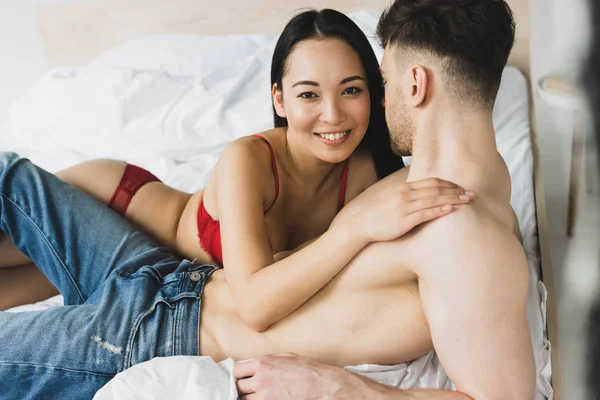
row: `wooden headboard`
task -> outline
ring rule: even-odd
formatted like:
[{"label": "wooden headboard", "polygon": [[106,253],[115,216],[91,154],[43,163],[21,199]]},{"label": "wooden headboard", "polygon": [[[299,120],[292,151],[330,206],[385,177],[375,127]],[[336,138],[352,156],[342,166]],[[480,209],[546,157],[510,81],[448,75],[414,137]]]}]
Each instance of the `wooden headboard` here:
[{"label": "wooden headboard", "polygon": [[[93,1],[47,5],[37,8],[37,16],[49,67],[84,65],[107,50],[138,36],[167,33],[190,33],[212,35],[255,33],[279,33],[290,18],[302,8],[331,8],[344,12],[350,12],[365,9],[383,9],[390,4],[390,0],[224,0],[97,0]],[[509,64],[517,66],[525,73],[529,74],[529,0],[509,0],[517,21],[517,40]]]}]

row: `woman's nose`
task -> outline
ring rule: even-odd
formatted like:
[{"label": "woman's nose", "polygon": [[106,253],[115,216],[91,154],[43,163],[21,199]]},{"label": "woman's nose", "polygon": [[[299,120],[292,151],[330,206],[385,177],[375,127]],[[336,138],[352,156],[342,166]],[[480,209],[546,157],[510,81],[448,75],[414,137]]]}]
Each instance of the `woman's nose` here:
[{"label": "woman's nose", "polygon": [[345,112],[341,107],[337,99],[331,99],[323,103],[323,108],[321,116],[322,120],[332,125],[335,125],[341,122],[345,119]]}]

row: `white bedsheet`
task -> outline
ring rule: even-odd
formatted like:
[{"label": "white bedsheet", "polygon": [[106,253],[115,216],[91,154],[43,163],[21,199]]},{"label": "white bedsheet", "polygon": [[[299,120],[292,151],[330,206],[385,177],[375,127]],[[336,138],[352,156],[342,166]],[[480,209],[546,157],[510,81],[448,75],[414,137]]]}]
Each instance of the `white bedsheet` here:
[{"label": "white bedsheet", "polygon": [[[232,370],[234,362],[230,359],[217,363],[209,357],[176,356],[165,358],[156,358],[149,362],[139,364],[119,374],[109,383],[96,393],[94,400],[137,399],[142,400],[174,398],[182,400],[237,400],[237,395]],[[442,369],[433,352],[409,364],[404,364],[393,366],[377,366],[373,365],[347,368],[377,381],[404,389],[420,387],[430,387],[452,390],[452,385]]]},{"label": "white bedsheet", "polygon": [[[271,125],[268,72],[274,37],[231,38],[231,49],[239,49],[238,39],[253,49],[242,53],[236,64],[229,56],[227,66],[199,63],[186,65],[185,54],[197,56],[199,44],[210,46],[210,40],[197,40],[189,36],[187,42],[175,34],[166,38],[139,39],[123,51],[109,52],[87,67],[75,70],[57,70],[49,72],[40,82],[21,97],[9,111],[9,126],[0,127],[0,150],[14,150],[50,171],[56,171],[88,159],[101,156],[122,159],[149,169],[166,183],[183,191],[195,192],[204,186],[221,150],[229,141]],[[509,168],[513,189],[511,203],[519,219],[530,270],[530,288],[528,300],[528,317],[538,372],[536,400],[552,399],[549,344],[545,330],[545,289],[540,279],[540,261],[537,237],[533,183],[533,164],[526,82],[517,69],[506,68],[493,115],[498,147]],[[231,398],[230,361],[215,366],[198,357],[173,357],[149,361],[122,373],[110,383],[100,398],[162,398],[163,386],[168,388],[169,398],[178,390],[196,399]],[[393,366],[370,365],[350,367],[376,380],[402,388],[452,388],[451,384],[433,352],[410,363]],[[352,14],[371,38],[379,15],[375,11]],[[17,311],[45,308],[62,304],[61,297],[56,297],[45,302],[21,307]],[[127,61],[122,54],[134,54],[136,43],[155,57],[147,60],[137,57]],[[171,56],[169,44],[179,43],[177,58]],[[114,89],[92,90],[100,82]],[[218,39],[220,50],[228,49],[226,41]],[[214,377],[214,383],[208,387],[203,377]],[[150,51],[159,42],[164,51]],[[224,397],[217,396],[210,390],[221,390]]]}]

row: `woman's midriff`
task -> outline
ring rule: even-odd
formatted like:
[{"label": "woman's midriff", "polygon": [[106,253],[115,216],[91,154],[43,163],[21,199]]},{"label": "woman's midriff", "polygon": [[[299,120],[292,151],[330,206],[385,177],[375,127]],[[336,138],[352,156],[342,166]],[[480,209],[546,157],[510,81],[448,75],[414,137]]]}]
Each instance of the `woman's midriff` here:
[{"label": "woman's midriff", "polygon": [[320,361],[341,366],[369,363],[394,364],[411,360],[432,350],[431,338],[414,282],[400,278],[391,285],[389,280],[365,279],[363,272],[367,271],[367,265],[356,265],[343,271],[320,292],[289,316],[262,333],[256,332],[244,324],[238,316],[222,270],[215,272],[207,283],[203,294],[200,327],[200,354],[210,356],[217,361],[227,358],[242,360],[265,354],[292,352],[312,357]]},{"label": "woman's midriff", "polygon": [[181,255],[187,259],[192,260],[199,264],[212,264],[214,262],[205,250],[201,246],[199,242],[197,220],[198,210],[204,189],[190,197],[181,215],[176,235],[177,250]]}]

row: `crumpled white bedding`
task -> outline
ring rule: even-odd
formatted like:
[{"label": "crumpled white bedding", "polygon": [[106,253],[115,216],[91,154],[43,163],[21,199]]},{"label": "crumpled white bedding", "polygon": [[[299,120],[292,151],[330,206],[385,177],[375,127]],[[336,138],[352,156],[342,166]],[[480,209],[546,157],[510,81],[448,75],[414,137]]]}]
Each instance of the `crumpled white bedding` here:
[{"label": "crumpled white bedding", "polygon": [[[9,108],[9,125],[0,128],[0,150],[14,150],[53,172],[91,158],[106,157],[122,159],[148,169],[168,184],[181,190],[192,192],[204,187],[221,150],[231,140],[271,126],[269,74],[270,59],[276,36],[256,35],[246,37],[210,38],[187,35],[166,35],[135,40],[109,52],[83,68],[52,70]],[[538,372],[536,400],[552,399],[549,343],[545,329],[545,288],[540,279],[540,259],[538,246],[533,183],[533,163],[526,81],[518,70],[508,67],[505,71],[494,111],[498,147],[511,173],[513,192],[511,203],[518,217],[530,268],[530,291],[528,301],[528,316]],[[151,360],[117,375],[96,397],[102,399],[172,398],[217,399],[235,398],[230,377],[231,359],[216,365],[201,357],[172,357]],[[349,367],[373,379],[402,388],[453,388],[433,352],[410,363],[393,366],[370,365]],[[351,15],[371,38],[380,12],[365,11]],[[60,296],[44,302],[20,307],[12,311],[41,309],[62,304]],[[205,51],[217,56],[211,63],[200,57]],[[219,64],[219,53],[227,61]]]},{"label": "crumpled white bedding", "polygon": [[[141,400],[160,400],[168,398],[174,398],[182,400],[237,400],[237,393],[232,372],[234,362],[230,359],[217,363],[210,357],[177,356],[165,358],[157,358],[149,362],[139,364],[119,374],[109,383],[96,393],[94,400],[112,400],[116,399]],[[392,366],[371,366],[348,367],[346,369],[359,373],[376,381],[403,389],[424,388],[453,389],[452,384],[440,366],[435,353],[432,352],[414,361],[411,365],[403,364]]]}]

